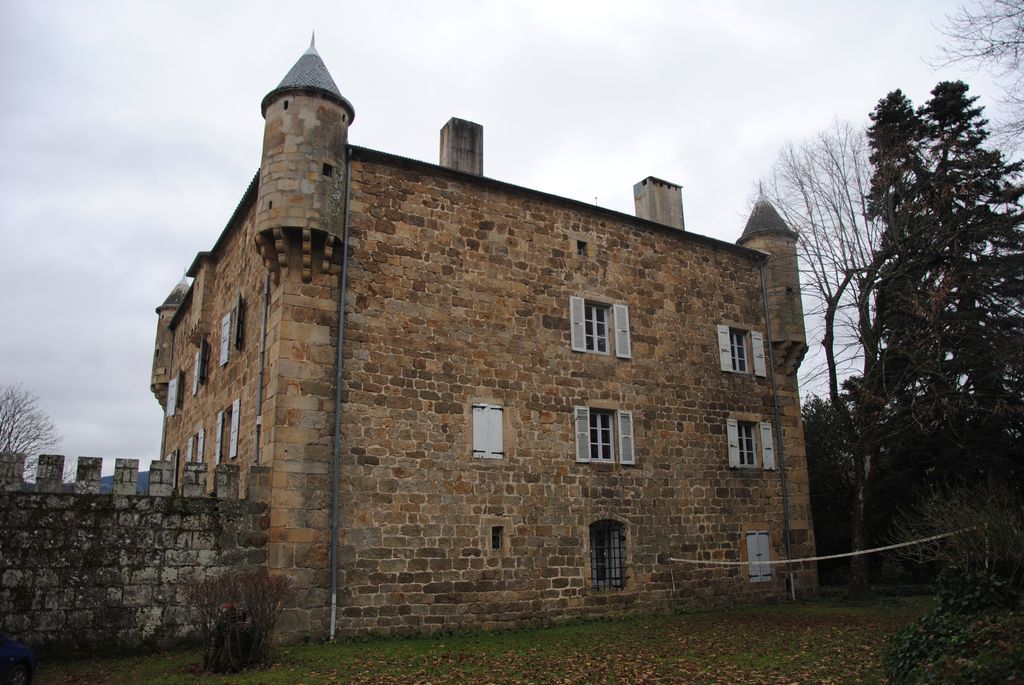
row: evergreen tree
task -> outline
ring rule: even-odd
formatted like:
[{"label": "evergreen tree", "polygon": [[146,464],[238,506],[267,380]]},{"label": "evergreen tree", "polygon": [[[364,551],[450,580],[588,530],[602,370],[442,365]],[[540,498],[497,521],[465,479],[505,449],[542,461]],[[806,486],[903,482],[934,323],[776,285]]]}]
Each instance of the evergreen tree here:
[{"label": "evergreen tree", "polygon": [[953,479],[979,480],[1011,478],[1024,467],[1024,251],[1024,214],[1021,207],[1020,162],[1007,162],[999,151],[986,148],[987,124],[963,82],[945,82],[935,87],[930,100],[917,110],[899,90],[878,102],[868,134],[874,172],[869,199],[870,213],[884,224],[882,239],[873,264],[876,283],[873,298],[864,304],[873,309],[868,339],[878,345],[853,394],[862,427],[871,422],[875,446],[886,467],[884,478],[891,484]]}]

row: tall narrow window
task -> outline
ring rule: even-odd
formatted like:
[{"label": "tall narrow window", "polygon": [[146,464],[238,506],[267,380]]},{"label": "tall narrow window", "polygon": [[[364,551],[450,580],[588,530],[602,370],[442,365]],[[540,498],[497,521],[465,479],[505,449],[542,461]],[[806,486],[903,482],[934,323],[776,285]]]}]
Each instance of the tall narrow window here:
[{"label": "tall narrow window", "polygon": [[613,412],[591,409],[589,413],[590,445],[590,460],[595,461],[612,461],[614,457],[613,436]]},{"label": "tall narrow window", "polygon": [[738,422],[738,428],[739,450],[740,466],[755,466],[754,430],[754,424],[746,422]]},{"label": "tall narrow window", "polygon": [[595,589],[622,588],[624,584],[624,555],[625,533],[623,524],[612,520],[601,520],[590,525],[590,556],[592,585]]},{"label": "tall narrow window", "polygon": [[220,366],[224,366],[228,363],[231,333],[232,313],[228,312],[223,317],[221,323],[220,351],[219,362]]},{"label": "tall narrow window", "polygon": [[502,548],[503,544],[503,526],[491,526],[491,549],[498,550]]},{"label": "tall narrow window", "polygon": [[739,421],[735,419],[726,419],[727,429],[729,464],[730,468],[753,468],[756,464],[755,431],[755,424],[751,422]]},{"label": "tall narrow window", "polygon": [[730,339],[730,347],[732,370],[738,372],[747,373],[747,348],[746,343],[747,335],[745,331],[731,329],[729,333]]},{"label": "tall narrow window", "polygon": [[590,303],[585,303],[585,350],[603,353],[608,353],[608,308],[603,306]]}]

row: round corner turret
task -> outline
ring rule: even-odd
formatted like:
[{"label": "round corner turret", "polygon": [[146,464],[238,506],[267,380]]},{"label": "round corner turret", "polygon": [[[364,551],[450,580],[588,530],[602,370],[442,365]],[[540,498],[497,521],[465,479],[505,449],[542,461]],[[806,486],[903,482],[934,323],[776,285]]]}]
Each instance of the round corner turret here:
[{"label": "round corner turret", "polygon": [[769,200],[762,194],[754,205],[743,232],[736,244],[767,254],[764,270],[771,330],[771,342],[776,351],[776,359],[784,373],[795,373],[807,348],[799,275],[798,242],[799,236],[784,220]]},{"label": "round corner turret", "polygon": [[155,343],[154,357],[151,378],[151,389],[161,406],[165,405],[168,385],[170,380],[171,348],[173,338],[170,326],[171,321],[184,301],[190,290],[190,285],[184,276],[175,286],[161,305],[155,309],[158,316],[158,324]]},{"label": "round corner turret", "polygon": [[314,272],[333,273],[341,269],[337,263],[343,234],[344,185],[348,152],[348,129],[354,117],[354,107],[343,97],[312,43],[277,87],[263,99],[261,106],[265,119],[264,142],[256,210],[256,247],[274,282],[278,283],[284,269],[300,264],[302,282],[311,282]]}]

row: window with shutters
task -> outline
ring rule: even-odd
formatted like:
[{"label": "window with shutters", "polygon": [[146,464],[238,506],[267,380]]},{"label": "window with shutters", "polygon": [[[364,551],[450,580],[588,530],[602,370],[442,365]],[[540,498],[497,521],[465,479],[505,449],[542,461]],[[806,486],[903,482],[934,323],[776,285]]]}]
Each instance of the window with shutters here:
[{"label": "window with shutters", "polygon": [[200,342],[199,347],[194,356],[192,391],[193,396],[197,395],[200,385],[207,383],[207,371],[208,367],[209,347],[204,337]]},{"label": "window with shutters", "polygon": [[747,422],[738,422],[738,434],[739,466],[755,466],[754,424]]},{"label": "window with shutters", "polygon": [[178,406],[179,383],[177,377],[170,379],[168,386],[166,406],[166,417],[174,417]]},{"label": "window with shutters", "polygon": [[746,533],[748,570],[750,582],[766,582],[772,580],[772,566],[766,562],[771,561],[769,532],[765,531],[756,531]]},{"label": "window with shutters", "polygon": [[766,470],[775,470],[774,445],[774,437],[771,423],[765,421],[759,422],[739,420],[730,418],[727,422],[727,433],[729,460],[729,467],[734,468],[756,468],[758,464],[758,454],[760,454],[761,466]]},{"label": "window with shutters", "polygon": [[573,351],[591,352],[610,356],[613,348],[617,358],[631,358],[631,347],[628,306],[621,304],[607,304],[589,301],[573,295],[570,299],[570,329],[571,347]]},{"label": "window with shutters", "polygon": [[581,462],[613,463],[617,461],[622,464],[631,465],[635,463],[634,435],[632,412],[622,410],[616,411],[579,406],[573,408],[576,439],[576,461]]},{"label": "window with shutters", "polygon": [[233,345],[236,350],[242,350],[244,339],[245,311],[245,304],[241,295],[239,294],[234,312],[234,328]]},{"label": "window with shutters", "polygon": [[219,353],[219,366],[225,366],[229,360],[230,343],[232,327],[232,312],[228,312],[223,317],[221,323],[221,329]]},{"label": "window with shutters", "polygon": [[766,376],[765,350],[762,332],[732,327],[720,324],[717,328],[721,370],[743,374],[752,374],[762,377]]},{"label": "window with shutters", "polygon": [[474,457],[499,459],[504,457],[503,433],[503,408],[498,405],[480,403],[472,405],[472,440]]},{"label": "window with shutters", "polygon": [[625,581],[624,557],[626,538],[624,525],[614,520],[602,520],[592,523],[589,528],[591,579],[593,588],[598,589],[623,588]]}]

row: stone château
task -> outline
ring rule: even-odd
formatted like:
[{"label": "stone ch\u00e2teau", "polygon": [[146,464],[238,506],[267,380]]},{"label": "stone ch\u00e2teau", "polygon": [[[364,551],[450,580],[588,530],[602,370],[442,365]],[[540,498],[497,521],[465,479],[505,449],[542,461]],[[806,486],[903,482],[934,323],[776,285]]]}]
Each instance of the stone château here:
[{"label": "stone ch\u00e2teau", "polygon": [[312,45],[261,104],[265,125],[261,166],[212,248],[197,255],[183,280],[160,307],[151,386],[165,413],[161,452],[179,481],[204,463],[212,475],[217,464],[237,464],[243,497],[263,497],[269,517],[266,568],[292,577],[301,589],[281,625],[291,635],[390,633],[509,626],[529,621],[753,601],[816,589],[814,571],[805,567],[792,577],[786,565],[717,566],[676,563],[675,558],[746,562],[811,556],[814,549],[796,371],[806,349],[794,234],[765,199],[758,201],[736,245],[685,230],[680,186],[651,177],[634,185],[636,217],[484,177],[483,134],[476,123],[453,118],[441,130],[439,166],[348,144],[355,113]]}]

